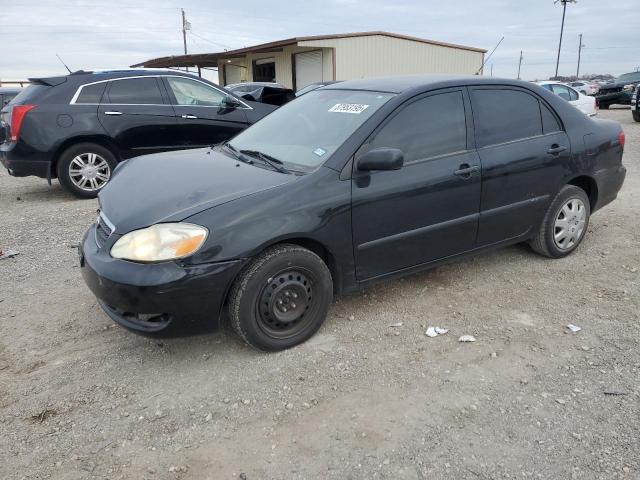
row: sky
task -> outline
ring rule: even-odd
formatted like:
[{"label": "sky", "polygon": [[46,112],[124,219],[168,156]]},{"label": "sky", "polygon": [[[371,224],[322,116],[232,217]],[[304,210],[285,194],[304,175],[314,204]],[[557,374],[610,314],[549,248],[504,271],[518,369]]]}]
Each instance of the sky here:
[{"label": "sky", "polygon": [[[0,0],[1,19],[0,42],[4,47],[0,56],[0,80],[13,80],[66,73],[55,54],[59,54],[72,70],[125,67],[155,57],[181,54],[183,50],[180,7],[184,9],[192,28],[187,37],[188,53],[217,52],[297,36],[380,30],[492,50],[503,35],[505,39],[487,63],[485,73],[499,77],[516,78],[521,49],[523,53],[521,77],[526,80],[545,79],[554,74],[563,7],[552,0],[347,0],[299,1],[131,0]],[[640,17],[639,0],[579,0],[574,4],[568,4],[559,75],[576,74],[579,39],[578,34],[584,33],[580,73],[608,73],[617,75],[640,68]]]}]

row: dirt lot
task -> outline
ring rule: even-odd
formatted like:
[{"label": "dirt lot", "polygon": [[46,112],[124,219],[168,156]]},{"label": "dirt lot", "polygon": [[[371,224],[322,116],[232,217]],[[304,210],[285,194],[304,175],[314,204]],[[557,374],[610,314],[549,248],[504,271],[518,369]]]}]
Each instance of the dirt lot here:
[{"label": "dirt lot", "polygon": [[[627,137],[625,160],[629,175],[618,200],[594,215],[587,237],[577,252],[563,260],[547,260],[518,245],[390,283],[337,300],[323,329],[309,343],[284,353],[266,354],[253,351],[228,332],[161,342],[137,336],[114,325],[100,310],[80,277],[75,245],[96,214],[97,202],[75,200],[55,184],[51,189],[41,179],[14,179],[0,171],[0,246],[18,249],[21,255],[0,262],[0,478],[219,479],[485,479],[502,478],[589,479],[640,478],[640,124],[633,124],[629,110],[612,110],[599,115],[623,122]],[[451,328],[448,335],[428,339],[424,333],[427,324]],[[476,343],[458,343],[460,334],[476,335]],[[565,333],[568,322],[584,328],[578,333]]]}]

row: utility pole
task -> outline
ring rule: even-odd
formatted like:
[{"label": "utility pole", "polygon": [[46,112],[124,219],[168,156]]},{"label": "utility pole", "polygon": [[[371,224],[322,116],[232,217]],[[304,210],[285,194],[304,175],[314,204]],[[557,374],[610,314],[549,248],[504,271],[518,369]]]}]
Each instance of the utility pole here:
[{"label": "utility pole", "polygon": [[518,72],[517,79],[520,80],[521,64],[522,64],[523,56],[523,52],[521,49],[519,61]]},{"label": "utility pole", "polygon": [[[186,35],[186,31],[190,29],[190,24],[187,22],[184,9],[181,9],[182,19],[182,30],[183,38],[184,54],[187,55],[187,46]],[[187,65],[186,69],[187,73],[189,71]]]},{"label": "utility pole", "polygon": [[559,62],[562,42],[563,32],[565,19],[566,9],[567,3],[575,3],[577,0],[555,0],[554,3],[561,2],[563,6],[563,11],[561,29],[558,50],[556,68],[555,75],[556,79],[558,76]]},{"label": "utility pole", "polygon": [[579,47],[578,58],[577,71],[576,76],[578,80],[579,76],[580,66],[581,56],[581,49],[585,46],[582,44],[582,40],[583,34],[579,34]]}]

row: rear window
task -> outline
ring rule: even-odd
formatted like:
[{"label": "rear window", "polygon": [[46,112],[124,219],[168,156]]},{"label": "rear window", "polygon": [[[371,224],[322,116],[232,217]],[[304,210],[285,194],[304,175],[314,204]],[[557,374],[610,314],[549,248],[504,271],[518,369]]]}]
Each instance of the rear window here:
[{"label": "rear window", "polygon": [[162,97],[157,81],[154,77],[147,77],[143,78],[137,78],[117,80],[111,81],[111,85],[108,93],[109,103],[116,104],[164,104]]},{"label": "rear window", "polygon": [[476,129],[479,147],[498,144],[540,135],[542,134],[542,123],[539,102],[537,98],[532,95],[518,90],[500,89],[479,89],[472,91],[473,107],[477,118],[478,124]]},{"label": "rear window", "polygon": [[12,100],[13,104],[26,104],[31,102],[35,98],[39,95],[47,90],[52,87],[44,85],[38,84],[34,84],[29,86],[23,90]]},{"label": "rear window", "polygon": [[100,101],[107,84],[105,81],[100,83],[92,84],[83,86],[75,102],[77,104],[96,104],[100,103]]}]

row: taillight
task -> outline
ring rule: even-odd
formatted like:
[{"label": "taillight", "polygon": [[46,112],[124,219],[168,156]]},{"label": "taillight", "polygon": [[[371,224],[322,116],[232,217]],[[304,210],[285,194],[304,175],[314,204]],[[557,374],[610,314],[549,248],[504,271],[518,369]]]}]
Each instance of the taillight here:
[{"label": "taillight", "polygon": [[10,137],[9,141],[14,142],[18,140],[22,124],[25,117],[27,113],[31,110],[37,106],[35,105],[14,105],[11,111],[10,126]]},{"label": "taillight", "polygon": [[618,136],[618,140],[621,147],[624,148],[626,137],[625,139],[625,135],[624,131],[621,131]]}]

